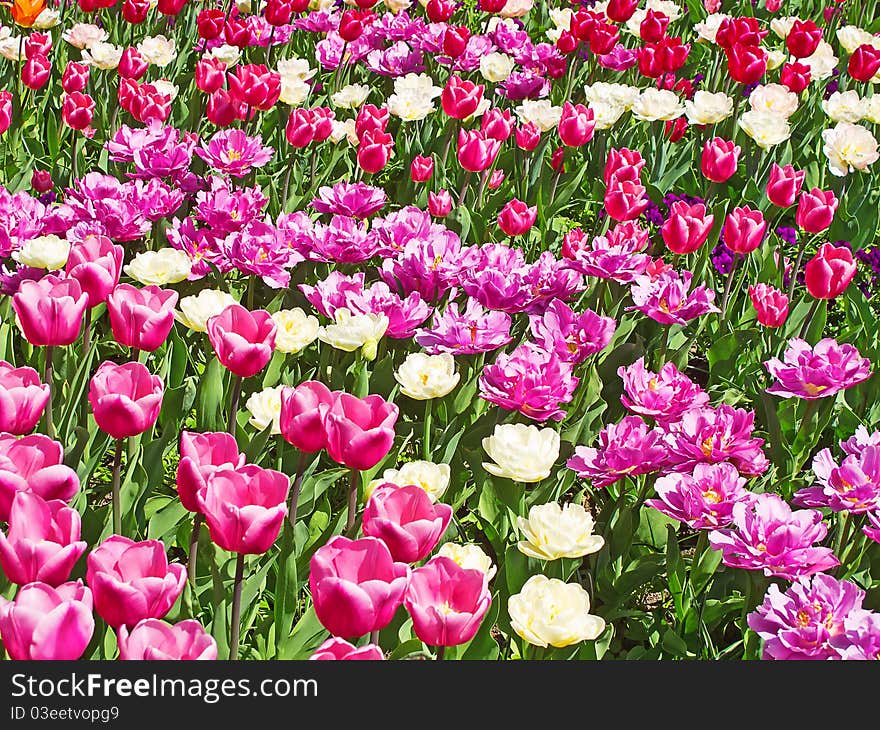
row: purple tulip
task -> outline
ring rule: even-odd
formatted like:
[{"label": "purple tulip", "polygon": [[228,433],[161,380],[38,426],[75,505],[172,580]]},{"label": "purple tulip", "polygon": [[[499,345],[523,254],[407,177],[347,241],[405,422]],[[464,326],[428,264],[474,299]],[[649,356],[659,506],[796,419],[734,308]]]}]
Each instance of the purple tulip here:
[{"label": "purple tulip", "polygon": [[827,397],[864,381],[872,375],[870,359],[861,357],[857,349],[849,343],[839,344],[832,338],[821,339],[814,348],[800,338],[791,338],[781,361],[777,358],[772,358],[764,363],[770,375],[776,378],[776,382],[768,388],[767,392],[786,398],[796,397],[809,400]]}]

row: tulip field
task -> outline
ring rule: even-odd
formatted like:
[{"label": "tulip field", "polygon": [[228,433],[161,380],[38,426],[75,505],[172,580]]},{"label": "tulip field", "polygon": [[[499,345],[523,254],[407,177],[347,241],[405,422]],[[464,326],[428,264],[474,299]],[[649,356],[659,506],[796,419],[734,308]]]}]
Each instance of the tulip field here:
[{"label": "tulip field", "polygon": [[339,660],[880,659],[880,202],[880,10],[872,0],[13,0],[0,3],[0,651],[2,659]]}]

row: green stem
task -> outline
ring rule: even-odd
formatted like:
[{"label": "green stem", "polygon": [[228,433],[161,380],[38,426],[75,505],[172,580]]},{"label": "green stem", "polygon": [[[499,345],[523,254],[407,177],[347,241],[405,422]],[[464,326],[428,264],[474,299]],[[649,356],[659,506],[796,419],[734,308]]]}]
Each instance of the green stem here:
[{"label": "green stem", "polygon": [[240,552],[237,556],[234,584],[230,633],[230,644],[229,659],[233,660],[238,658],[240,635],[240,614],[244,567],[244,554]]},{"label": "green stem", "polygon": [[821,302],[826,301],[821,299],[814,299],[814,300],[803,323],[798,336],[801,339],[803,339],[808,329],[810,324],[818,309]]},{"label": "green stem", "polygon": [[195,587],[197,565],[198,545],[201,527],[203,520],[203,515],[197,512],[194,516],[190,539],[187,573],[190,584]]},{"label": "green stem", "polygon": [[49,386],[49,398],[46,405],[45,410],[46,432],[49,438],[54,439],[55,435],[53,416],[53,394],[54,388],[52,383],[53,375],[53,347],[50,345],[45,347],[44,355],[45,355],[44,373],[43,382]]},{"label": "green stem", "polygon": [[356,518],[358,503],[358,479],[359,473],[357,469],[352,469],[350,473],[350,477],[348,501],[348,511],[345,531],[345,535],[350,538],[354,536],[356,529]]},{"label": "green stem", "polygon": [[430,462],[431,450],[430,444],[431,440],[432,416],[432,399],[427,399],[425,402],[425,411],[423,437],[423,459]]},{"label": "green stem", "polygon": [[115,535],[122,535],[121,518],[121,498],[120,493],[121,467],[123,447],[123,439],[117,439],[112,471],[112,498],[113,530]]},{"label": "green stem", "polygon": [[237,414],[239,401],[241,393],[243,378],[240,376],[235,376],[230,406],[228,421],[228,431],[234,438],[236,434]]},{"label": "green stem", "polygon": [[301,490],[304,475],[306,458],[306,452],[301,452],[299,456],[296,473],[291,492],[290,499],[290,503],[288,511],[288,517],[291,527],[295,528],[296,519],[297,515],[298,501]]}]

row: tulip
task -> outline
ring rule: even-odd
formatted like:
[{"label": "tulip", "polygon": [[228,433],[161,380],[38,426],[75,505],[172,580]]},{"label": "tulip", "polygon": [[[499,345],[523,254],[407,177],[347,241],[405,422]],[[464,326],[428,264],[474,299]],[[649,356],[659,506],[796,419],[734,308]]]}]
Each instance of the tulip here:
[{"label": "tulip", "polygon": [[440,189],[437,193],[429,192],[428,199],[428,211],[432,216],[441,218],[446,216],[451,212],[452,206],[452,199],[450,193],[444,189]]},{"label": "tulip", "polygon": [[764,326],[774,328],[782,326],[786,321],[789,310],[788,297],[782,292],[764,283],[750,286],[748,290],[749,296],[757,315],[757,321]]},{"label": "tulip", "polygon": [[9,528],[7,534],[0,533],[0,564],[8,580],[19,585],[25,585],[32,582],[42,582],[55,587],[67,581],[74,565],[87,547],[86,542],[80,540],[80,514],[60,500],[45,501],[35,493],[18,491],[14,497],[9,516]]},{"label": "tulip", "polygon": [[491,603],[491,594],[488,588],[488,577],[483,571],[474,568],[464,569],[449,557],[436,556],[422,567],[413,570],[404,598],[404,604],[413,621],[413,628],[419,639],[428,645],[442,647],[464,644],[474,637]]},{"label": "tulip", "polygon": [[372,104],[364,104],[359,108],[355,123],[356,136],[360,140],[367,131],[371,130],[385,132],[390,118],[390,113],[387,107],[378,108]]},{"label": "tulip", "polygon": [[612,148],[608,154],[604,170],[603,177],[606,186],[610,184],[612,175],[619,172],[624,168],[632,168],[630,179],[637,180],[646,162],[638,150],[631,150],[627,148],[616,149]]},{"label": "tulip", "polygon": [[99,367],[90,381],[88,397],[96,422],[101,429],[117,440],[143,433],[153,426],[157,419],[163,398],[164,386],[162,379],[156,375],[151,375],[146,366],[138,362],[130,362],[120,366],[106,360]]},{"label": "tulip", "polygon": [[501,142],[495,139],[487,138],[481,130],[469,130],[459,129],[457,157],[459,162],[464,169],[470,172],[481,172],[489,168],[494,161],[501,147]]},{"label": "tulip", "polygon": [[217,645],[213,637],[207,633],[198,621],[191,619],[181,621],[173,625],[155,618],[147,618],[140,621],[129,631],[126,626],[120,626],[116,635],[120,660],[215,660],[217,656]]},{"label": "tulip", "polygon": [[309,658],[309,660],[381,660],[385,659],[383,652],[377,644],[370,643],[360,647],[356,647],[349,642],[337,637],[332,637],[322,643]]},{"label": "tulip", "polygon": [[229,92],[233,98],[250,107],[264,111],[272,108],[279,98],[281,89],[281,78],[279,74],[269,70],[264,64],[247,64],[236,67],[235,71],[228,76]]},{"label": "tulip", "polygon": [[627,221],[637,219],[647,207],[649,200],[645,197],[646,189],[640,183],[629,181],[619,182],[612,177],[612,184],[607,187],[604,198],[605,210],[612,219],[619,221]]},{"label": "tulip", "polygon": [[766,71],[767,65],[767,56],[765,51],[758,46],[747,45],[737,42],[731,48],[725,49],[730,77],[735,81],[745,84],[753,84],[759,81]]},{"label": "tulip", "polygon": [[287,387],[281,393],[281,412],[279,420],[282,437],[299,450],[308,453],[314,453],[328,446],[323,421],[336,396],[320,381],[306,381],[293,388]]},{"label": "tulip", "polygon": [[36,55],[48,56],[52,49],[52,39],[49,34],[40,32],[32,31],[25,39],[24,48],[25,58],[29,59]]},{"label": "tulip", "polygon": [[346,41],[350,43],[358,39],[363,33],[368,21],[374,17],[372,13],[364,13],[353,10],[346,10],[341,14],[338,30],[340,36]]},{"label": "tulip", "polygon": [[201,513],[197,499],[197,494],[205,485],[206,476],[220,468],[237,469],[245,465],[245,455],[239,453],[238,446],[233,436],[226,432],[212,432],[198,433],[182,431],[180,442],[180,460],[177,467],[176,476],[177,490],[182,504],[190,512]]},{"label": "tulip", "polygon": [[822,232],[829,227],[834,217],[838,205],[838,201],[832,190],[824,191],[814,187],[811,191],[805,191],[799,198],[795,219],[798,226],[804,231],[815,234]]},{"label": "tulip", "polygon": [[37,90],[43,87],[47,82],[51,73],[52,68],[52,64],[46,55],[36,55],[26,60],[21,70],[21,77],[22,83],[30,89]]},{"label": "tulip", "polygon": [[658,43],[664,36],[671,19],[663,13],[648,9],[644,18],[639,27],[639,35],[642,41],[648,43]]},{"label": "tulip", "polygon": [[40,418],[50,398],[50,389],[48,384],[41,384],[37,371],[29,367],[16,368],[8,362],[0,360],[0,431],[18,435],[26,434],[33,430]]},{"label": "tulip", "polygon": [[840,295],[848,286],[856,274],[857,266],[850,250],[846,247],[837,247],[830,243],[824,243],[813,258],[807,262],[805,269],[805,282],[809,293],[816,299],[833,299]]},{"label": "tulip", "polygon": [[206,93],[211,94],[220,90],[225,82],[226,76],[226,64],[218,59],[208,58],[201,58],[196,62],[195,73],[196,86],[202,91]]},{"label": "tulip", "polygon": [[11,123],[12,113],[12,96],[11,92],[5,91],[0,91],[0,135],[7,131]]},{"label": "tulip", "polygon": [[158,0],[157,5],[156,6],[160,13],[169,16],[177,16],[181,11],[187,0]]},{"label": "tulip", "polygon": [[635,12],[638,5],[638,0],[610,0],[606,8],[605,13],[610,20],[619,23],[624,23],[629,20]]},{"label": "tulip", "polygon": [[479,106],[483,98],[484,86],[462,79],[455,74],[449,77],[440,97],[443,110],[449,117],[462,120],[472,116]]},{"label": "tulip", "polygon": [[558,133],[563,144],[572,147],[578,147],[584,145],[592,139],[595,126],[593,110],[580,104],[574,105],[565,101],[558,126]]},{"label": "tulip", "polygon": [[452,514],[451,506],[441,503],[432,503],[431,498],[421,486],[413,485],[401,487],[394,485],[386,485],[375,488],[366,504],[363,517],[363,535],[379,538],[385,543],[396,562],[415,563],[427,557],[437,544],[447,527]]},{"label": "tulip", "polygon": [[659,78],[665,73],[665,66],[659,52],[656,44],[648,44],[637,49],[637,61],[639,73],[647,78]]},{"label": "tulip", "polygon": [[524,234],[532,227],[535,222],[537,214],[537,206],[529,206],[525,203],[515,198],[506,203],[500,212],[497,218],[498,227],[508,236],[516,236]]},{"label": "tulip", "polygon": [[135,47],[127,47],[123,52],[116,70],[122,78],[140,79],[145,75],[149,65],[147,61],[139,52]]},{"label": "tulip", "polygon": [[211,123],[219,127],[225,127],[230,125],[238,118],[239,104],[226,90],[220,89],[210,94],[206,108],[206,116]]},{"label": "tulip", "polygon": [[785,64],[782,68],[780,74],[780,82],[792,92],[799,94],[807,88],[811,80],[811,67],[804,64],[794,62]]},{"label": "tulip", "polygon": [[138,24],[143,23],[146,19],[147,14],[151,7],[150,0],[124,0],[122,6],[122,16],[127,23],[134,24]]},{"label": "tulip", "polygon": [[568,55],[574,52],[579,47],[580,42],[577,36],[570,31],[562,30],[557,39],[555,45],[559,52],[565,55]]},{"label": "tulip", "polygon": [[315,120],[313,110],[304,108],[294,108],[290,113],[285,130],[285,136],[289,144],[296,148],[305,148],[314,140],[315,126]]},{"label": "tulip", "polygon": [[74,93],[65,94],[62,103],[62,119],[65,124],[75,130],[83,130],[89,127],[93,118],[95,103],[92,97],[87,94],[79,92],[72,92]]},{"label": "tulip", "polygon": [[747,254],[758,248],[763,241],[767,226],[766,221],[760,211],[754,210],[747,206],[735,207],[732,212],[726,217],[723,229],[724,243],[733,252],[739,254]]},{"label": "tulip", "polygon": [[251,41],[251,29],[242,17],[228,17],[225,23],[223,30],[224,39],[227,45],[234,46],[242,49],[248,46]]},{"label": "tulip", "polygon": [[88,298],[87,308],[92,308],[107,300],[110,293],[119,282],[124,254],[122,246],[113,243],[111,239],[102,235],[92,235],[86,237],[84,241],[71,247],[65,268],[67,276],[77,280]]},{"label": "tulip", "polygon": [[31,186],[37,193],[45,193],[51,191],[54,187],[54,182],[49,171],[35,169],[32,174],[31,181]]},{"label": "tulip", "polygon": [[294,12],[294,8],[293,3],[286,0],[270,0],[266,4],[264,10],[264,17],[269,24],[275,27],[280,27],[290,23]]},{"label": "tulip", "polygon": [[502,111],[494,107],[486,110],[481,119],[481,130],[487,138],[503,142],[507,140],[513,132],[513,121],[509,110]]},{"label": "tulip", "polygon": [[8,521],[15,496],[19,492],[33,493],[47,501],[56,500],[69,501],[79,489],[79,480],[75,471],[62,463],[63,453],[61,444],[41,434],[35,434],[21,438],[16,438],[10,434],[0,433],[0,521]]},{"label": "tulip", "polygon": [[799,20],[795,20],[785,40],[785,43],[788,50],[794,58],[805,58],[810,56],[816,51],[823,37],[823,32],[822,28],[817,27],[814,21],[810,20],[803,21]]},{"label": "tulip", "polygon": [[541,136],[541,130],[532,122],[528,122],[516,128],[514,132],[516,144],[521,149],[525,151],[531,151],[535,149],[540,142]]},{"label": "tulip", "polygon": [[703,176],[714,182],[725,182],[736,172],[738,158],[741,152],[741,148],[730,141],[715,137],[706,141],[701,158],[701,169]]},{"label": "tulip", "polygon": [[487,187],[490,189],[496,189],[501,186],[505,178],[505,174],[503,170],[499,169],[496,169],[492,171],[487,182]]},{"label": "tulip", "polygon": [[870,81],[880,70],[880,50],[868,44],[863,44],[856,48],[849,59],[847,67],[848,74],[857,81],[866,82]]},{"label": "tulip", "polygon": [[434,168],[433,158],[418,155],[412,160],[410,168],[411,178],[413,182],[426,182],[431,178]]},{"label": "tulip", "polygon": [[684,201],[674,201],[671,207],[670,215],[661,227],[661,235],[669,250],[677,254],[684,254],[691,253],[700,248],[707,239],[714,221],[714,216],[706,213],[706,207],[703,203],[691,205]]},{"label": "tulip", "polygon": [[174,307],[179,297],[176,291],[152,285],[139,289],[127,284],[119,284],[107,299],[108,311],[114,338],[120,344],[138,350],[153,352],[166,341],[174,322]]},{"label": "tulip", "polygon": [[508,0],[478,0],[478,5],[479,9],[489,13],[497,13],[501,11],[507,3]]},{"label": "tulip", "polygon": [[86,64],[72,61],[68,61],[62,76],[62,87],[65,92],[70,93],[84,90],[88,83],[90,74],[90,67]]},{"label": "tulip", "polygon": [[797,170],[790,164],[781,167],[774,162],[771,167],[770,176],[766,190],[768,199],[776,206],[784,208],[793,205],[798,196],[806,174],[804,170]]},{"label": "tulip", "polygon": [[447,26],[443,34],[442,42],[443,52],[451,58],[456,58],[462,54],[466,49],[471,34],[469,29],[464,26]]},{"label": "tulip", "polygon": [[207,323],[207,330],[211,344],[221,364],[238,377],[250,377],[261,371],[268,363],[272,355],[277,331],[277,327],[269,312],[262,310],[249,311],[241,305],[233,304],[225,308],[221,313],[210,318]]},{"label": "tulip", "polygon": [[203,9],[199,11],[196,17],[197,31],[198,36],[206,40],[212,40],[220,37],[223,32],[224,23],[226,16],[222,9],[215,8]]},{"label": "tulip", "polygon": [[429,19],[432,23],[439,23],[448,21],[454,13],[457,7],[456,3],[449,0],[428,0],[425,9]]},{"label": "tulip", "polygon": [[186,567],[176,563],[168,563],[163,543],[158,540],[145,540],[140,543],[114,533],[88,554],[86,580],[94,595],[95,610],[114,630],[122,626],[132,627],[145,618],[164,618],[182,592],[186,578]]},{"label": "tulip", "polygon": [[88,302],[88,296],[82,289],[78,281],[72,278],[61,278],[56,275],[48,275],[38,281],[30,280],[23,281],[13,298],[12,305],[26,339],[34,346],[63,346],[71,344],[78,338],[84,313]]},{"label": "tulip", "polygon": [[394,561],[388,548],[380,539],[369,537],[353,540],[337,534],[315,552],[310,561],[309,584],[314,610],[321,624],[335,636],[346,638],[355,638],[381,629],[388,625],[401,604],[410,576],[410,567],[404,563]]},{"label": "tulip", "polygon": [[394,427],[400,411],[395,404],[385,401],[380,395],[369,395],[361,399],[347,393],[339,393],[327,410],[325,418],[325,429],[328,453],[333,460],[352,469],[364,471],[376,466],[389,452],[394,439]]},{"label": "tulip", "polygon": [[377,173],[385,167],[389,160],[394,141],[392,136],[385,132],[377,130],[368,130],[363,133],[357,148],[357,160],[359,167],[368,173],[373,174]]},{"label": "tulip", "polygon": [[614,25],[603,22],[596,22],[590,28],[589,36],[588,40],[591,52],[596,55],[604,55],[610,53],[617,44],[619,37],[619,29]]},{"label": "tulip", "polygon": [[0,598],[0,632],[5,650],[13,660],[75,660],[80,658],[91,640],[94,630],[94,619],[92,613],[92,593],[78,580],[54,588],[44,583],[31,583],[21,588],[12,602]]}]

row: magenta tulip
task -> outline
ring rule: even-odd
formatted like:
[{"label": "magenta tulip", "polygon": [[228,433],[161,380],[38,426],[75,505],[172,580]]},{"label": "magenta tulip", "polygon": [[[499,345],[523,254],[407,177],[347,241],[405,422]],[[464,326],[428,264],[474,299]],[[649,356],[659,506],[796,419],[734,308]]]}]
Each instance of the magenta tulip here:
[{"label": "magenta tulip", "polygon": [[784,208],[793,205],[799,194],[806,175],[806,171],[798,170],[791,165],[780,166],[773,162],[766,190],[768,199],[776,206]]},{"label": "magenta tulip", "polygon": [[0,634],[5,650],[13,660],[75,660],[80,658],[91,640],[94,630],[94,618],[92,612],[92,593],[78,580],[60,585],[56,588],[42,583],[31,583],[21,588],[13,601],[7,601],[0,596]]},{"label": "magenta tulip", "polygon": [[415,563],[427,557],[437,544],[447,527],[453,511],[449,505],[441,503],[433,504],[425,489],[416,485],[399,487],[395,485],[382,485],[375,489],[367,502],[363,517],[363,533],[382,540],[389,549],[394,560],[409,563]]},{"label": "magenta tulip", "polygon": [[315,612],[321,624],[335,636],[346,638],[358,637],[383,628],[390,622],[402,601],[410,575],[410,567],[404,563],[394,561],[388,548],[380,539],[369,537],[353,540],[337,534],[316,551],[310,561],[309,585]]},{"label": "magenta tulip", "polygon": [[264,368],[271,358],[274,349],[277,327],[269,312],[263,310],[249,311],[239,304],[231,304],[221,313],[210,318],[207,323],[207,330],[211,344],[221,363],[234,374],[240,377],[251,377]]},{"label": "magenta tulip", "polygon": [[849,248],[842,246],[838,247],[826,242],[822,244],[813,258],[807,262],[804,270],[805,278],[805,283],[809,293],[816,299],[833,299],[843,293],[849,285],[857,271],[857,264]]},{"label": "magenta tulip", "polygon": [[838,206],[838,201],[833,191],[823,191],[818,188],[813,188],[809,191],[803,192],[799,199],[795,218],[798,226],[808,233],[820,233],[830,226]]},{"label": "magenta tulip", "polygon": [[145,432],[155,424],[161,407],[164,390],[164,384],[159,376],[151,375],[146,366],[138,362],[130,362],[119,366],[106,360],[99,367],[90,382],[88,398],[96,422],[100,429],[117,439],[138,435]]},{"label": "magenta tulip", "polygon": [[87,582],[94,595],[95,609],[108,625],[115,629],[121,626],[132,627],[144,618],[162,618],[168,613],[182,591],[186,580],[186,568],[181,564],[168,563],[163,543],[158,540],[148,540],[137,542],[119,535],[112,535],[90,552],[87,561]]},{"label": "magenta tulip", "polygon": [[285,387],[282,391],[280,416],[279,420],[281,433],[284,439],[302,452],[313,453],[327,447],[327,439],[324,427],[324,418],[336,398],[336,394],[319,381],[306,381],[295,387]]},{"label": "magenta tulip", "polygon": [[147,618],[140,621],[129,631],[124,625],[119,627],[117,635],[120,660],[215,660],[217,656],[217,644],[213,637],[207,633],[198,621],[191,619],[181,621],[173,625],[155,618]]},{"label": "magenta tulip", "polygon": [[14,498],[18,492],[28,492],[36,494],[48,501],[58,499],[68,503],[81,486],[76,472],[62,463],[63,453],[61,444],[41,434],[35,434],[18,439],[11,435],[0,433],[0,521],[8,521]]},{"label": "magenta tulip", "polygon": [[277,538],[288,509],[286,502],[290,485],[289,478],[283,473],[253,465],[246,465],[236,469],[219,468],[206,475],[205,485],[196,495],[199,511],[203,512],[213,542],[225,550],[242,554],[263,554],[269,549]]},{"label": "magenta tulip", "polygon": [[79,513],[60,500],[45,501],[39,495],[28,492],[16,492],[10,512],[7,534],[0,532],[0,564],[6,576],[13,584],[24,585],[33,582],[42,582],[52,586],[57,586],[67,581],[75,563],[86,549],[88,543],[80,540],[81,521]]},{"label": "magenta tulip", "polygon": [[109,237],[102,235],[88,235],[83,242],[75,245],[70,248],[65,270],[69,277],[77,280],[88,297],[88,307],[92,308],[107,300],[110,293],[119,282],[124,254],[122,246],[113,243]]},{"label": "magenta tulip", "polygon": [[107,299],[107,306],[114,338],[121,345],[150,352],[154,351],[165,342],[174,323],[174,307],[178,299],[178,292],[152,285],[140,288],[125,284],[121,284],[115,287]]},{"label": "magenta tulip", "polygon": [[700,248],[707,239],[714,221],[714,216],[707,213],[705,205],[701,203],[692,205],[682,200],[672,202],[669,216],[661,228],[661,235],[669,250],[677,254],[689,254]]},{"label": "magenta tulip", "polygon": [[567,101],[563,103],[562,112],[558,126],[558,133],[564,145],[572,147],[578,147],[584,145],[592,139],[595,127],[594,114],[593,110],[581,104],[575,104]]},{"label": "magenta tulip", "polygon": [[6,361],[0,361],[0,431],[18,435],[23,435],[33,430],[40,418],[50,397],[50,388],[48,384],[42,384],[37,371],[29,367],[16,368]]},{"label": "magenta tulip", "polygon": [[762,244],[767,225],[762,213],[758,210],[754,210],[747,206],[735,207],[732,212],[726,217],[723,229],[724,243],[732,252],[740,254],[747,254],[758,248]]},{"label": "magenta tulip", "polygon": [[404,597],[404,604],[413,621],[413,629],[420,640],[431,646],[454,646],[468,642],[474,637],[491,603],[491,596],[486,573],[475,568],[465,569],[448,557],[435,556],[422,567],[414,569]]},{"label": "magenta tulip", "polygon": [[381,660],[386,659],[380,647],[373,643],[357,647],[345,640],[337,637],[332,637],[321,644],[309,658],[311,660]]},{"label": "magenta tulip", "polygon": [[717,137],[713,137],[705,142],[701,158],[701,173],[708,179],[714,182],[724,182],[736,172],[741,148],[732,141]]},{"label": "magenta tulip", "polygon": [[212,432],[198,433],[182,431],[180,441],[180,457],[176,473],[176,482],[179,496],[182,504],[189,512],[201,512],[197,499],[197,492],[206,485],[206,479],[208,475],[219,468],[236,469],[245,465],[245,455],[239,453],[238,446],[232,435],[226,432]]},{"label": "magenta tulip", "polygon": [[328,453],[336,462],[357,470],[364,471],[377,465],[389,452],[394,439],[394,427],[400,411],[395,404],[385,401],[380,395],[369,395],[361,399],[347,393],[339,393],[327,412],[325,419],[325,429]]},{"label": "magenta tulip", "polygon": [[535,222],[537,214],[537,206],[530,206],[514,197],[504,205],[497,218],[497,222],[500,229],[508,236],[519,236],[529,231]]},{"label": "magenta tulip", "polygon": [[63,346],[71,344],[78,338],[89,297],[82,289],[78,281],[72,278],[61,278],[56,275],[48,275],[39,280],[28,280],[22,281],[17,292],[13,297],[12,304],[26,338],[30,344],[37,346]]}]

